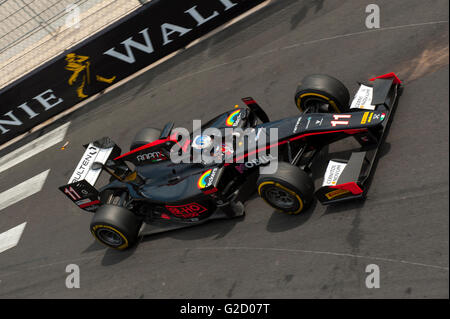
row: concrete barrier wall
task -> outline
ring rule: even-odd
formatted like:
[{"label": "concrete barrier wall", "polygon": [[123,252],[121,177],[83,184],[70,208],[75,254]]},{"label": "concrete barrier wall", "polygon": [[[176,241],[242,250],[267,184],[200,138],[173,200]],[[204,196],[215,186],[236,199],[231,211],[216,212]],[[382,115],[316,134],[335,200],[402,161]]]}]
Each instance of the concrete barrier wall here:
[{"label": "concrete barrier wall", "polygon": [[0,1],[0,89],[21,78],[31,71],[98,32],[142,6],[138,0],[30,0],[26,1],[12,0]]},{"label": "concrete barrier wall", "polygon": [[97,34],[58,56],[19,80],[0,90],[0,144],[26,132],[36,125],[65,110],[169,54],[183,47],[198,38],[262,2],[264,0],[154,0]]}]

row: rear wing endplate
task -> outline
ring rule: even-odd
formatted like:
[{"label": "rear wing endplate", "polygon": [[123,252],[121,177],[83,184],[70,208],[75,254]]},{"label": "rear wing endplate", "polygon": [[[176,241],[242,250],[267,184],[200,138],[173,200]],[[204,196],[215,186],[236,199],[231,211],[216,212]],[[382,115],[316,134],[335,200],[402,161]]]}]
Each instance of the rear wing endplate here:
[{"label": "rear wing endplate", "polygon": [[68,198],[81,208],[87,211],[95,211],[98,207],[100,203],[99,198],[99,193],[94,186],[98,179],[103,169],[92,169],[92,163],[99,162],[104,164],[108,161],[120,155],[121,150],[113,141],[106,137],[84,146],[86,149],[83,155],[70,178],[67,185],[64,185],[59,188]]}]

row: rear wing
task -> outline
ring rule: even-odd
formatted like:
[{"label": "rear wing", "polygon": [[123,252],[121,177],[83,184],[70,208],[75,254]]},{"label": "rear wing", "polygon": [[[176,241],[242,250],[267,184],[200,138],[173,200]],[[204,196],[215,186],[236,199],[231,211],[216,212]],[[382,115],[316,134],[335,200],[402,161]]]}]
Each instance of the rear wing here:
[{"label": "rear wing", "polygon": [[99,193],[95,187],[95,185],[103,169],[92,169],[92,163],[99,162],[103,164],[121,154],[121,150],[113,141],[106,137],[105,137],[84,146],[86,149],[67,184],[60,187],[59,188],[65,195],[79,207],[87,211],[94,212],[99,206],[100,202],[99,197]]}]

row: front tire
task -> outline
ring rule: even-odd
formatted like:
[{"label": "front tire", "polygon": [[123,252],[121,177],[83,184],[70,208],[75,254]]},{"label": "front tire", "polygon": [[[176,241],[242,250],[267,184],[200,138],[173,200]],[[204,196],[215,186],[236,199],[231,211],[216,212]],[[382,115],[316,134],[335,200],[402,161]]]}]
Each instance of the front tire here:
[{"label": "front tire", "polygon": [[138,219],[136,215],[124,207],[107,204],[100,207],[94,215],[90,225],[90,229],[95,239],[96,239],[101,243],[109,247],[119,250],[124,250],[134,245],[137,241],[138,235],[142,222]]},{"label": "front tire", "polygon": [[285,162],[279,162],[278,165],[277,172],[270,174],[261,174],[257,182],[257,187],[258,193],[269,205],[278,210],[287,214],[296,215],[303,211],[312,203],[314,194],[314,184],[311,177],[304,171],[297,167]]},{"label": "front tire", "polygon": [[302,112],[317,113],[321,112],[326,113],[343,113],[349,110],[350,93],[343,83],[335,78],[328,75],[318,75],[309,75],[303,79],[297,88],[295,96],[295,102],[298,109]]}]

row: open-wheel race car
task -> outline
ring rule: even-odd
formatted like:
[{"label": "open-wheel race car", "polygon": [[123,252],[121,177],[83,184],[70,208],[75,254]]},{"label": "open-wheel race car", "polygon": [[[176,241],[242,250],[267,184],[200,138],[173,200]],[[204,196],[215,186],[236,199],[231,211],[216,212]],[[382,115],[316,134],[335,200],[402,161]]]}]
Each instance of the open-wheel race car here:
[{"label": "open-wheel race car", "polygon": [[[90,230],[97,240],[112,248],[123,250],[135,244],[141,235],[198,224],[214,218],[231,218],[244,215],[244,206],[239,196],[243,188],[248,188],[248,180],[254,180],[252,186],[268,205],[279,211],[289,214],[298,214],[308,208],[315,198],[324,205],[364,198],[367,192],[374,165],[402,89],[402,83],[393,72],[372,79],[365,84],[361,83],[352,101],[348,90],[339,80],[327,75],[311,75],[304,78],[298,86],[295,96],[295,103],[301,114],[272,122],[253,98],[244,98],[245,107],[237,107],[216,117],[184,137],[170,121],[163,129],[145,128],[137,133],[129,151],[123,154],[120,149],[110,138],[104,137],[85,146],[86,150],[67,185],[61,186],[60,190],[79,207],[93,214]],[[330,160],[325,171],[322,185],[316,189],[311,174],[311,167],[317,155],[325,146],[348,137],[354,138],[361,145],[358,151],[349,151],[347,158]],[[110,176],[109,183],[100,188],[94,187],[101,173],[106,171]],[[195,155],[206,152],[212,160],[207,161]],[[210,135],[207,129],[214,129],[216,134]]]}]

